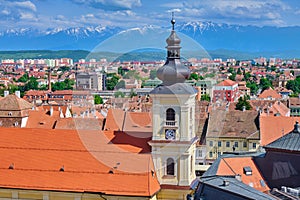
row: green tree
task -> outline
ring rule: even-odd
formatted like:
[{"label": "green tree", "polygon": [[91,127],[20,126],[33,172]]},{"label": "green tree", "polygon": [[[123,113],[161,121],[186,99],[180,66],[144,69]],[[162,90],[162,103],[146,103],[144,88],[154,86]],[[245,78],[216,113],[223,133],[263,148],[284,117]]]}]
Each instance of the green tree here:
[{"label": "green tree", "polygon": [[115,87],[119,80],[119,77],[117,75],[113,75],[113,76],[107,79],[106,82],[107,80],[106,84],[107,90],[114,90]]},{"label": "green tree", "polygon": [[238,68],[237,73],[239,75],[243,74],[242,73],[241,68]]},{"label": "green tree", "polygon": [[270,80],[266,78],[261,78],[260,81],[259,85],[262,90],[263,91],[272,87],[272,84]]},{"label": "green tree", "polygon": [[155,79],[156,77],[157,70],[151,70],[150,73],[150,79]]},{"label": "green tree", "polygon": [[234,73],[230,75],[229,78],[230,80],[235,81],[236,77],[236,74]]},{"label": "green tree", "polygon": [[249,80],[251,76],[250,72],[246,72],[245,74],[244,72],[244,79],[245,81],[249,81]]},{"label": "green tree", "polygon": [[250,110],[251,109],[251,105],[250,105],[249,101],[248,101],[246,96],[242,97],[241,96],[238,100],[238,103],[236,104],[236,108],[234,109],[239,110],[243,110],[245,108],[246,110]]},{"label": "green tree", "polygon": [[32,77],[30,77],[29,81],[24,85],[24,89],[25,91],[32,90],[36,90],[40,89],[38,87],[38,83],[36,78]]},{"label": "green tree", "polygon": [[300,93],[300,76],[297,76],[295,80],[289,80],[286,85],[286,88],[293,91],[293,93],[297,94]]},{"label": "green tree", "polygon": [[137,96],[137,94],[132,88],[129,95],[130,99],[131,98],[135,96]]},{"label": "green tree", "polygon": [[202,95],[201,96],[201,101],[206,101],[210,102],[210,96],[208,94],[204,94]]},{"label": "green tree", "polygon": [[249,89],[250,88],[251,95],[252,94],[256,94],[259,88],[257,84],[256,83],[251,81],[247,81],[246,85]]},{"label": "green tree", "polygon": [[198,79],[199,81],[199,77],[197,73],[191,73],[191,76],[190,74],[189,80],[192,80],[193,79],[197,81]]},{"label": "green tree", "polygon": [[21,82],[23,82],[24,83],[28,81],[29,79],[28,73],[26,73],[16,81]]},{"label": "green tree", "polygon": [[103,104],[103,99],[98,95],[94,95],[94,103],[95,105],[102,104]]},{"label": "green tree", "polygon": [[124,76],[125,72],[125,71],[121,66],[119,67],[118,68],[118,74],[122,76]]},{"label": "green tree", "polygon": [[121,97],[121,98],[125,97],[125,94],[124,93],[120,91],[116,91],[114,94],[115,97],[117,98]]}]

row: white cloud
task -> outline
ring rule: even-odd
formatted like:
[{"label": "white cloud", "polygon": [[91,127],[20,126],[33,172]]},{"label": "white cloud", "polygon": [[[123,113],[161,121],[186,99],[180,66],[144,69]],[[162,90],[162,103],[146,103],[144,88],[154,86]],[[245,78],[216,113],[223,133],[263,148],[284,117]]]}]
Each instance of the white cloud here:
[{"label": "white cloud", "polygon": [[129,10],[135,7],[139,7],[142,5],[141,0],[71,0],[74,2],[80,4],[84,4],[94,8],[97,8],[105,10],[114,10],[112,11],[121,10]]},{"label": "white cloud", "polygon": [[27,20],[32,21],[30,20],[36,21],[37,19],[36,13],[37,9],[35,5],[30,1],[13,1],[1,0],[0,3],[0,18],[7,20],[19,21],[20,20]]}]

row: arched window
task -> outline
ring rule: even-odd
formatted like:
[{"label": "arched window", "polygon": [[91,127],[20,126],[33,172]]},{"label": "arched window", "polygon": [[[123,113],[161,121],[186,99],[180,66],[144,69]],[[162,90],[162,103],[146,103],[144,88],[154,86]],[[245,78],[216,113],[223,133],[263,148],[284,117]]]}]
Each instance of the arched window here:
[{"label": "arched window", "polygon": [[175,113],[174,109],[170,108],[169,107],[166,111],[166,120],[169,121],[175,121]]},{"label": "arched window", "polygon": [[174,177],[175,173],[175,163],[173,159],[172,158],[168,158],[167,161],[167,175],[173,175]]}]

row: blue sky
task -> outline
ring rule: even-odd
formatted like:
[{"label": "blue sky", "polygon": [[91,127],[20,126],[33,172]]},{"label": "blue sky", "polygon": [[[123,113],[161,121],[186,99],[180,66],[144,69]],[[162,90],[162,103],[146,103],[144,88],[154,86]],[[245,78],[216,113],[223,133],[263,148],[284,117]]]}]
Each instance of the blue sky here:
[{"label": "blue sky", "polygon": [[99,25],[106,26],[119,26],[123,28],[129,28],[147,25],[159,25],[168,26],[172,10],[175,12],[176,20],[180,22],[197,21],[209,21],[219,23],[265,26],[265,25],[278,26],[291,26],[300,25],[300,0],[200,0],[188,0],[184,1],[160,0],[24,0],[0,0],[0,29],[17,28],[36,28],[41,30],[45,30],[49,28],[63,28],[72,27],[95,26]]}]

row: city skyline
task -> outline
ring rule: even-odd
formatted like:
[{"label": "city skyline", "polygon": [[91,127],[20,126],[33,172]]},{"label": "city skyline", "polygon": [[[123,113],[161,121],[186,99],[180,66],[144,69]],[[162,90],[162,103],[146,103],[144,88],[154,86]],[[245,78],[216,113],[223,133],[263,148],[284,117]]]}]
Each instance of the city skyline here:
[{"label": "city skyline", "polygon": [[258,0],[234,1],[230,0],[198,1],[193,0],[181,1],[173,1],[169,0],[153,3],[153,1],[147,0],[74,0],[53,1],[47,0],[28,0],[24,1],[20,0],[16,1],[0,0],[0,17],[2,30],[18,28],[31,28],[41,30],[46,30],[50,28],[59,28],[78,27],[95,26],[99,25],[104,26],[118,26],[124,28],[138,27],[148,25],[170,25],[165,21],[171,18],[171,12],[175,12],[175,17],[178,22],[198,21],[211,21],[217,23],[233,24],[247,26],[247,25],[264,26],[274,26],[278,27],[289,26],[299,26],[300,6],[298,0],[289,0],[287,1],[273,0],[266,1]]}]

